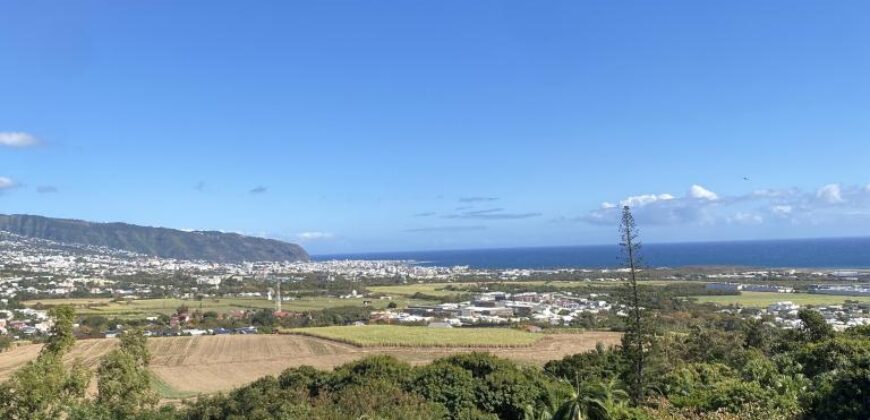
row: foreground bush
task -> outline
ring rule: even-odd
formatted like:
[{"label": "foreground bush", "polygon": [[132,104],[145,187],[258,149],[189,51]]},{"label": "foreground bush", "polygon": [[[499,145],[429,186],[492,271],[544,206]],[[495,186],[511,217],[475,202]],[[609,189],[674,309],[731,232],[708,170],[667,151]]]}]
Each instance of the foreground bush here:
[{"label": "foreground bush", "polygon": [[346,364],[330,372],[320,371],[307,367],[287,369],[278,378],[267,377],[225,395],[202,398],[186,408],[185,419],[261,418],[332,418],[339,419],[354,418],[403,419],[522,419],[528,407],[552,409],[570,397],[571,387],[564,382],[546,375],[540,369],[520,366],[510,361],[482,353],[470,353],[440,359],[427,366],[414,367],[387,356],[375,356]]}]

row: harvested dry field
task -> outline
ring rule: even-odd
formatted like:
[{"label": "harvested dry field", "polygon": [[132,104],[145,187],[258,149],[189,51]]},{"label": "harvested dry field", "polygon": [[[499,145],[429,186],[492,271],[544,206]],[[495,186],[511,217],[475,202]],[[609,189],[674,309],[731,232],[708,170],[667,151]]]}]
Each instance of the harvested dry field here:
[{"label": "harvested dry field", "polygon": [[[152,358],[151,371],[166,385],[160,389],[165,397],[224,391],[243,385],[265,375],[276,375],[286,368],[305,365],[326,369],[373,354],[387,354],[415,364],[427,362],[450,354],[473,351],[473,348],[440,348],[434,349],[359,347],[318,338],[296,335],[224,335],[219,336],[151,338],[149,342]],[[532,346],[512,349],[484,349],[500,356],[528,363],[540,364],[572,354],[593,349],[596,343],[617,344],[620,338],[619,333],[589,332],[578,334],[548,334]],[[79,341],[68,359],[82,358],[88,366],[96,366],[100,358],[118,344],[114,338]],[[0,354],[0,380],[4,380],[16,369],[39,354],[40,345],[26,345]]]}]

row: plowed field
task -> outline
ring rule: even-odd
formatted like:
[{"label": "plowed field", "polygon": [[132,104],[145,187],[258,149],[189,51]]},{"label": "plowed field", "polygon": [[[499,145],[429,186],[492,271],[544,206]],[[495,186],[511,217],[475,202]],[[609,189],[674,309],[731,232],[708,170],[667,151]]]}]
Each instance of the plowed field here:
[{"label": "plowed field", "polygon": [[[442,348],[421,348],[359,347],[319,338],[296,335],[224,335],[218,336],[150,338],[149,345],[152,355],[151,371],[162,384],[159,388],[165,398],[175,398],[186,395],[224,391],[243,385],[265,375],[276,375],[286,368],[305,365],[326,369],[373,354],[388,354],[414,364],[425,363],[446,355],[476,350],[468,347]],[[620,338],[619,333],[589,332],[578,334],[547,334],[531,346],[515,348],[477,349],[522,362],[540,364],[572,354],[593,349],[598,341],[606,345],[617,344]],[[116,339],[80,340],[66,359],[81,358],[87,366],[96,367],[102,357],[118,344]],[[5,380],[16,369],[38,355],[41,345],[24,345],[0,354],[0,380]]]}]

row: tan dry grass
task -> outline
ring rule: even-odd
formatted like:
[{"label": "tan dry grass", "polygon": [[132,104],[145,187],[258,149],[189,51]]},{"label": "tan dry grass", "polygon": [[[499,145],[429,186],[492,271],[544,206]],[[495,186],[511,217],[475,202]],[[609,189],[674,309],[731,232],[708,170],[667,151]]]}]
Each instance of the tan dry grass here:
[{"label": "tan dry grass", "polygon": [[[153,356],[150,369],[164,384],[179,394],[220,392],[244,385],[266,375],[276,375],[287,368],[306,365],[327,369],[374,354],[386,354],[413,364],[423,364],[448,355],[482,350],[473,348],[403,348],[359,347],[318,338],[295,335],[227,335],[221,336],[151,338],[148,344]],[[608,345],[618,344],[621,334],[606,332],[588,332],[577,334],[547,334],[532,346],[519,348],[491,349],[484,350],[519,362],[539,365],[568,355],[593,349],[598,341]],[[67,359],[81,358],[88,367],[96,368],[100,358],[117,345],[116,339],[80,340]],[[41,345],[26,345],[0,354],[0,381],[7,379],[12,372],[37,356]]]}]

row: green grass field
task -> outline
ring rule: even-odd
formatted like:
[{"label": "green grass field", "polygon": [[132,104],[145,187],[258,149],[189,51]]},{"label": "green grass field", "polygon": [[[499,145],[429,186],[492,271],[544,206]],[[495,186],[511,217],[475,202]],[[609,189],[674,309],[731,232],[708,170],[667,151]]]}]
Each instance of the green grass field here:
[{"label": "green grass field", "polygon": [[434,328],[415,326],[371,325],[365,326],[338,326],[292,329],[285,332],[329,339],[349,344],[365,347],[377,346],[394,347],[473,347],[496,348],[523,347],[529,346],[540,340],[544,336],[507,328]]},{"label": "green grass field", "polygon": [[862,302],[870,302],[870,296],[838,296],[802,293],[790,293],[786,294],[763,292],[741,292],[741,295],[705,296],[694,296],[700,302],[709,302],[722,305],[739,304],[748,307],[765,307],[771,304],[782,301],[790,301],[799,305],[830,305],[841,304],[848,300],[854,300]]},{"label": "green grass field", "polygon": [[[31,307],[39,303],[44,306],[73,305],[78,315],[101,315],[109,317],[130,318],[141,318],[163,314],[168,315],[175,313],[176,309],[184,304],[192,310],[198,309],[204,312],[209,311],[224,313],[236,310],[249,309],[275,309],[275,303],[261,298],[206,298],[202,300],[151,299],[134,300],[127,302],[113,302],[109,299],[42,299],[23,302],[26,306]],[[347,306],[364,307],[363,299],[342,299],[326,297],[315,297],[283,302],[282,309],[290,311],[306,311]],[[391,300],[401,307],[412,305],[428,305],[434,302],[399,298]],[[377,309],[384,309],[391,301],[386,299],[373,299],[370,306]]]}]

